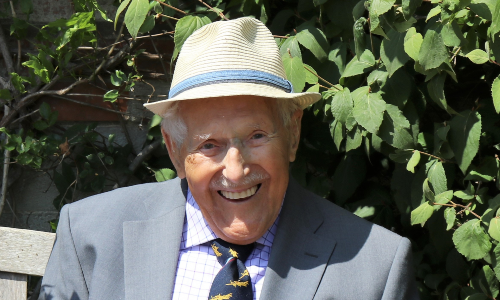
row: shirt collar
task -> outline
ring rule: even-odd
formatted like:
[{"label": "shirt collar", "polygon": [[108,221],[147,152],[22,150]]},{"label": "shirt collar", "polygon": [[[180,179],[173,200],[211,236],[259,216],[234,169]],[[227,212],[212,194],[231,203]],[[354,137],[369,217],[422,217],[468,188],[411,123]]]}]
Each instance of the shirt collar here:
[{"label": "shirt collar", "polygon": [[[183,230],[181,244],[181,250],[209,242],[218,238],[204,218],[200,209],[196,201],[188,188],[186,206],[186,213]],[[280,215],[278,216],[273,224],[263,236],[259,238],[256,242],[262,245],[271,247],[273,243]]]}]

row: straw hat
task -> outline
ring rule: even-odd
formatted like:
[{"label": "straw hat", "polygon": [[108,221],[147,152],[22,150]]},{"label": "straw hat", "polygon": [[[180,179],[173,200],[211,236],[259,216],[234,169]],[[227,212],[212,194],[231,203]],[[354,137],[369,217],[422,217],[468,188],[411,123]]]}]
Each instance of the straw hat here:
[{"label": "straw hat", "polygon": [[295,99],[304,108],[317,101],[322,97],[319,93],[295,93],[291,83],[287,80],[279,50],[271,33],[263,23],[256,19],[247,17],[229,21],[219,21],[203,26],[192,34],[184,43],[178,57],[168,99],[146,104],[146,108],[159,115],[163,115],[171,102],[177,101],[216,97],[250,95],[281,99]]}]

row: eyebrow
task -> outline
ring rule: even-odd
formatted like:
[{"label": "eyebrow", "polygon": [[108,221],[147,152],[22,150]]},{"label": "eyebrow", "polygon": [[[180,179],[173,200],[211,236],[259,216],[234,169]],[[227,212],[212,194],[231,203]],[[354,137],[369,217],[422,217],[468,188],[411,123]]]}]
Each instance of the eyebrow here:
[{"label": "eyebrow", "polygon": [[208,140],[210,138],[212,134],[211,133],[207,133],[205,134],[199,134],[195,135],[195,139],[198,140]]}]

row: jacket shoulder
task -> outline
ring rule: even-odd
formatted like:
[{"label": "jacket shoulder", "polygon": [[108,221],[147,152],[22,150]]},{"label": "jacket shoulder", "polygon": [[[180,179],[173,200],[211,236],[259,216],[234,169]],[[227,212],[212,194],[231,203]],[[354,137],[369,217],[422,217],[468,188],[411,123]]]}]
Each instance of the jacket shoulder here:
[{"label": "jacket shoulder", "polygon": [[301,188],[301,197],[302,203],[309,208],[311,222],[317,222],[318,219],[322,220],[322,224],[315,233],[326,237],[335,239],[336,241],[350,250],[359,250],[375,247],[380,247],[385,250],[394,254],[397,249],[404,238],[397,234],[381,226],[375,224],[359,217],[335,204],[307,190]]},{"label": "jacket shoulder", "polygon": [[158,183],[148,183],[120,188],[107,192],[99,194],[65,205],[71,219],[77,219],[84,218],[88,220],[96,218],[99,219],[119,218],[140,220],[161,215],[162,213],[185,203],[182,197],[181,179],[176,178],[171,180]]}]

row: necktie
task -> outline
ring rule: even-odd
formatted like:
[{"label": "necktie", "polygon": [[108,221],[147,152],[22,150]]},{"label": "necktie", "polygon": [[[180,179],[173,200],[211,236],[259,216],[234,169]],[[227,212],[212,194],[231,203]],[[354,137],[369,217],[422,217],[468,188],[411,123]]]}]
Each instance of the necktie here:
[{"label": "necktie", "polygon": [[226,242],[220,239],[216,239],[210,244],[217,258],[218,262],[221,264],[222,268],[216,276],[212,284],[209,296],[209,300],[253,300],[253,293],[250,275],[244,264],[244,263],[254,248],[254,243],[247,245],[237,245]]}]

